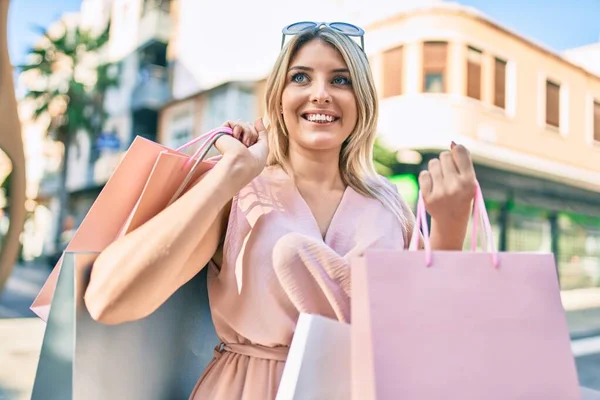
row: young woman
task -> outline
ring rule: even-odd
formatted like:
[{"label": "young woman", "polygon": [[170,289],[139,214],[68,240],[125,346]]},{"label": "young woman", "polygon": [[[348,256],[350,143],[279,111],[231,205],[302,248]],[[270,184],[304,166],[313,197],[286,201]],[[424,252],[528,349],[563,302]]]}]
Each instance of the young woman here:
[{"label": "young woman", "polygon": [[[214,325],[222,343],[216,348],[215,357],[196,385],[192,399],[274,399],[300,311],[350,322],[350,259],[369,248],[405,249],[415,219],[393,186],[375,173],[372,158],[378,115],[377,96],[366,55],[347,29],[360,29],[347,24],[298,24],[283,31],[294,35],[280,53],[266,87],[266,107],[270,123],[266,130],[260,119],[255,124],[228,122],[234,135],[221,137],[216,145],[223,158],[181,198],[138,229],[113,243],[97,258],[85,299],[93,318],[111,325],[148,316],[206,265],[209,269],[209,295]],[[467,149],[453,143],[451,151],[442,152],[418,178],[432,222],[431,243],[435,249],[462,249],[475,187],[475,173]],[[402,131],[402,121],[398,121],[399,135]]]}]

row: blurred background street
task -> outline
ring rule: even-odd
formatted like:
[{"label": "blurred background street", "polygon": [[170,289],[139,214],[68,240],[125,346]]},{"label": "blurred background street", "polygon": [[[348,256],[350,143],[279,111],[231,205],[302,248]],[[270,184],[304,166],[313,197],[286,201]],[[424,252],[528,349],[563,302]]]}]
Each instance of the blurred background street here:
[{"label": "blurred background street", "polygon": [[9,4],[6,24],[0,27],[8,37],[7,43],[14,93],[3,92],[0,133],[0,400],[29,399],[45,326],[28,308],[134,138],[139,135],[174,149],[229,119],[251,121],[263,115],[266,78],[281,46],[281,27],[296,21],[347,21],[365,28],[365,44],[380,100],[379,133],[374,152],[377,171],[393,182],[413,210],[418,196],[417,174],[452,141],[466,145],[471,152],[491,220],[496,246],[500,251],[553,253],[581,385],[600,390],[600,25],[600,0],[533,0],[525,2],[481,0],[369,0],[306,0],[294,4],[279,0],[225,0],[211,3],[189,0],[0,0],[1,5]]}]

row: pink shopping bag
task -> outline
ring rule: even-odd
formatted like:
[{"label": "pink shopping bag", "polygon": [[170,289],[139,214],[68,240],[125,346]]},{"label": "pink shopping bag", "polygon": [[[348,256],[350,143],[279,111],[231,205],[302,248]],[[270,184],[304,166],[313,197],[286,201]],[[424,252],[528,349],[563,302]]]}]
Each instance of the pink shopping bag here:
[{"label": "pink shopping bag", "polygon": [[[429,400],[437,399],[486,400],[526,399],[531,400],[580,400],[581,396],[566,320],[560,297],[555,262],[552,254],[516,253],[498,253],[493,247],[492,233],[481,191],[478,186],[474,207],[474,230],[481,215],[486,232],[487,252],[431,251],[424,204],[420,195],[413,239],[409,251],[367,251],[364,256],[355,260],[352,270],[352,400],[378,399]],[[422,224],[425,249],[418,252],[418,229]]]},{"label": "pink shopping bag", "polygon": [[[155,215],[182,194],[188,185],[213,166],[214,162],[210,160],[204,160],[210,148],[221,134],[231,134],[231,129],[225,127],[212,130],[205,134],[174,150],[140,137],[136,137],[90,209],[65,250],[73,252],[100,252],[117,238],[133,230]],[[50,307],[62,263],[61,257],[31,306],[32,311],[38,315],[42,320],[47,321]],[[200,141],[205,141],[192,156],[181,153],[183,149]]]}]

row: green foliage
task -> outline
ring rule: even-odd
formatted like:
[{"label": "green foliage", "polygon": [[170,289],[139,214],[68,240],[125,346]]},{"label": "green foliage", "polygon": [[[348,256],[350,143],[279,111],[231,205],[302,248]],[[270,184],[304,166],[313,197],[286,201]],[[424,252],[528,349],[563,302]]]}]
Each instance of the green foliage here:
[{"label": "green foliage", "polygon": [[396,156],[396,152],[394,152],[385,147],[378,139],[375,142],[373,153],[373,157],[376,170],[380,175],[388,177],[393,175],[393,168],[398,162]]},{"label": "green foliage", "polygon": [[99,134],[106,117],[103,105],[104,97],[107,90],[118,83],[117,78],[110,75],[111,64],[101,63],[99,54],[109,39],[109,25],[102,33],[95,35],[78,27],[73,27],[63,23],[58,35],[40,27],[33,28],[41,34],[41,42],[29,51],[27,64],[20,66],[20,70],[29,76],[29,89],[25,97],[34,101],[35,106],[34,119],[50,113],[51,119],[49,134],[66,145],[78,131],[83,130],[92,135]]}]

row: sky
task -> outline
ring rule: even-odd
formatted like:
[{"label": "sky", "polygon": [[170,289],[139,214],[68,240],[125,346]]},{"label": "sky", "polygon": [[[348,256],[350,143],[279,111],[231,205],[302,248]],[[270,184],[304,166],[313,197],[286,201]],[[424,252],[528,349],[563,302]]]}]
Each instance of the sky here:
[{"label": "sky", "polygon": [[459,3],[474,7],[490,17],[496,22],[508,28],[553,50],[560,52],[564,50],[600,41],[600,0],[458,0]]},{"label": "sky", "polygon": [[24,57],[28,51],[34,44],[38,36],[32,28],[37,25],[47,27],[50,23],[59,19],[62,13],[67,12],[79,11],[81,0],[10,0],[9,6],[8,23],[8,40],[9,54],[13,65],[19,65],[24,63]]},{"label": "sky", "polygon": [[[475,7],[502,25],[543,45],[559,52],[569,48],[577,47],[600,40],[600,0],[458,0],[459,3]],[[24,56],[35,41],[37,35],[30,28],[34,25],[46,26],[65,12],[79,11],[81,0],[10,0],[8,35],[11,60],[14,65],[23,64]]]}]

